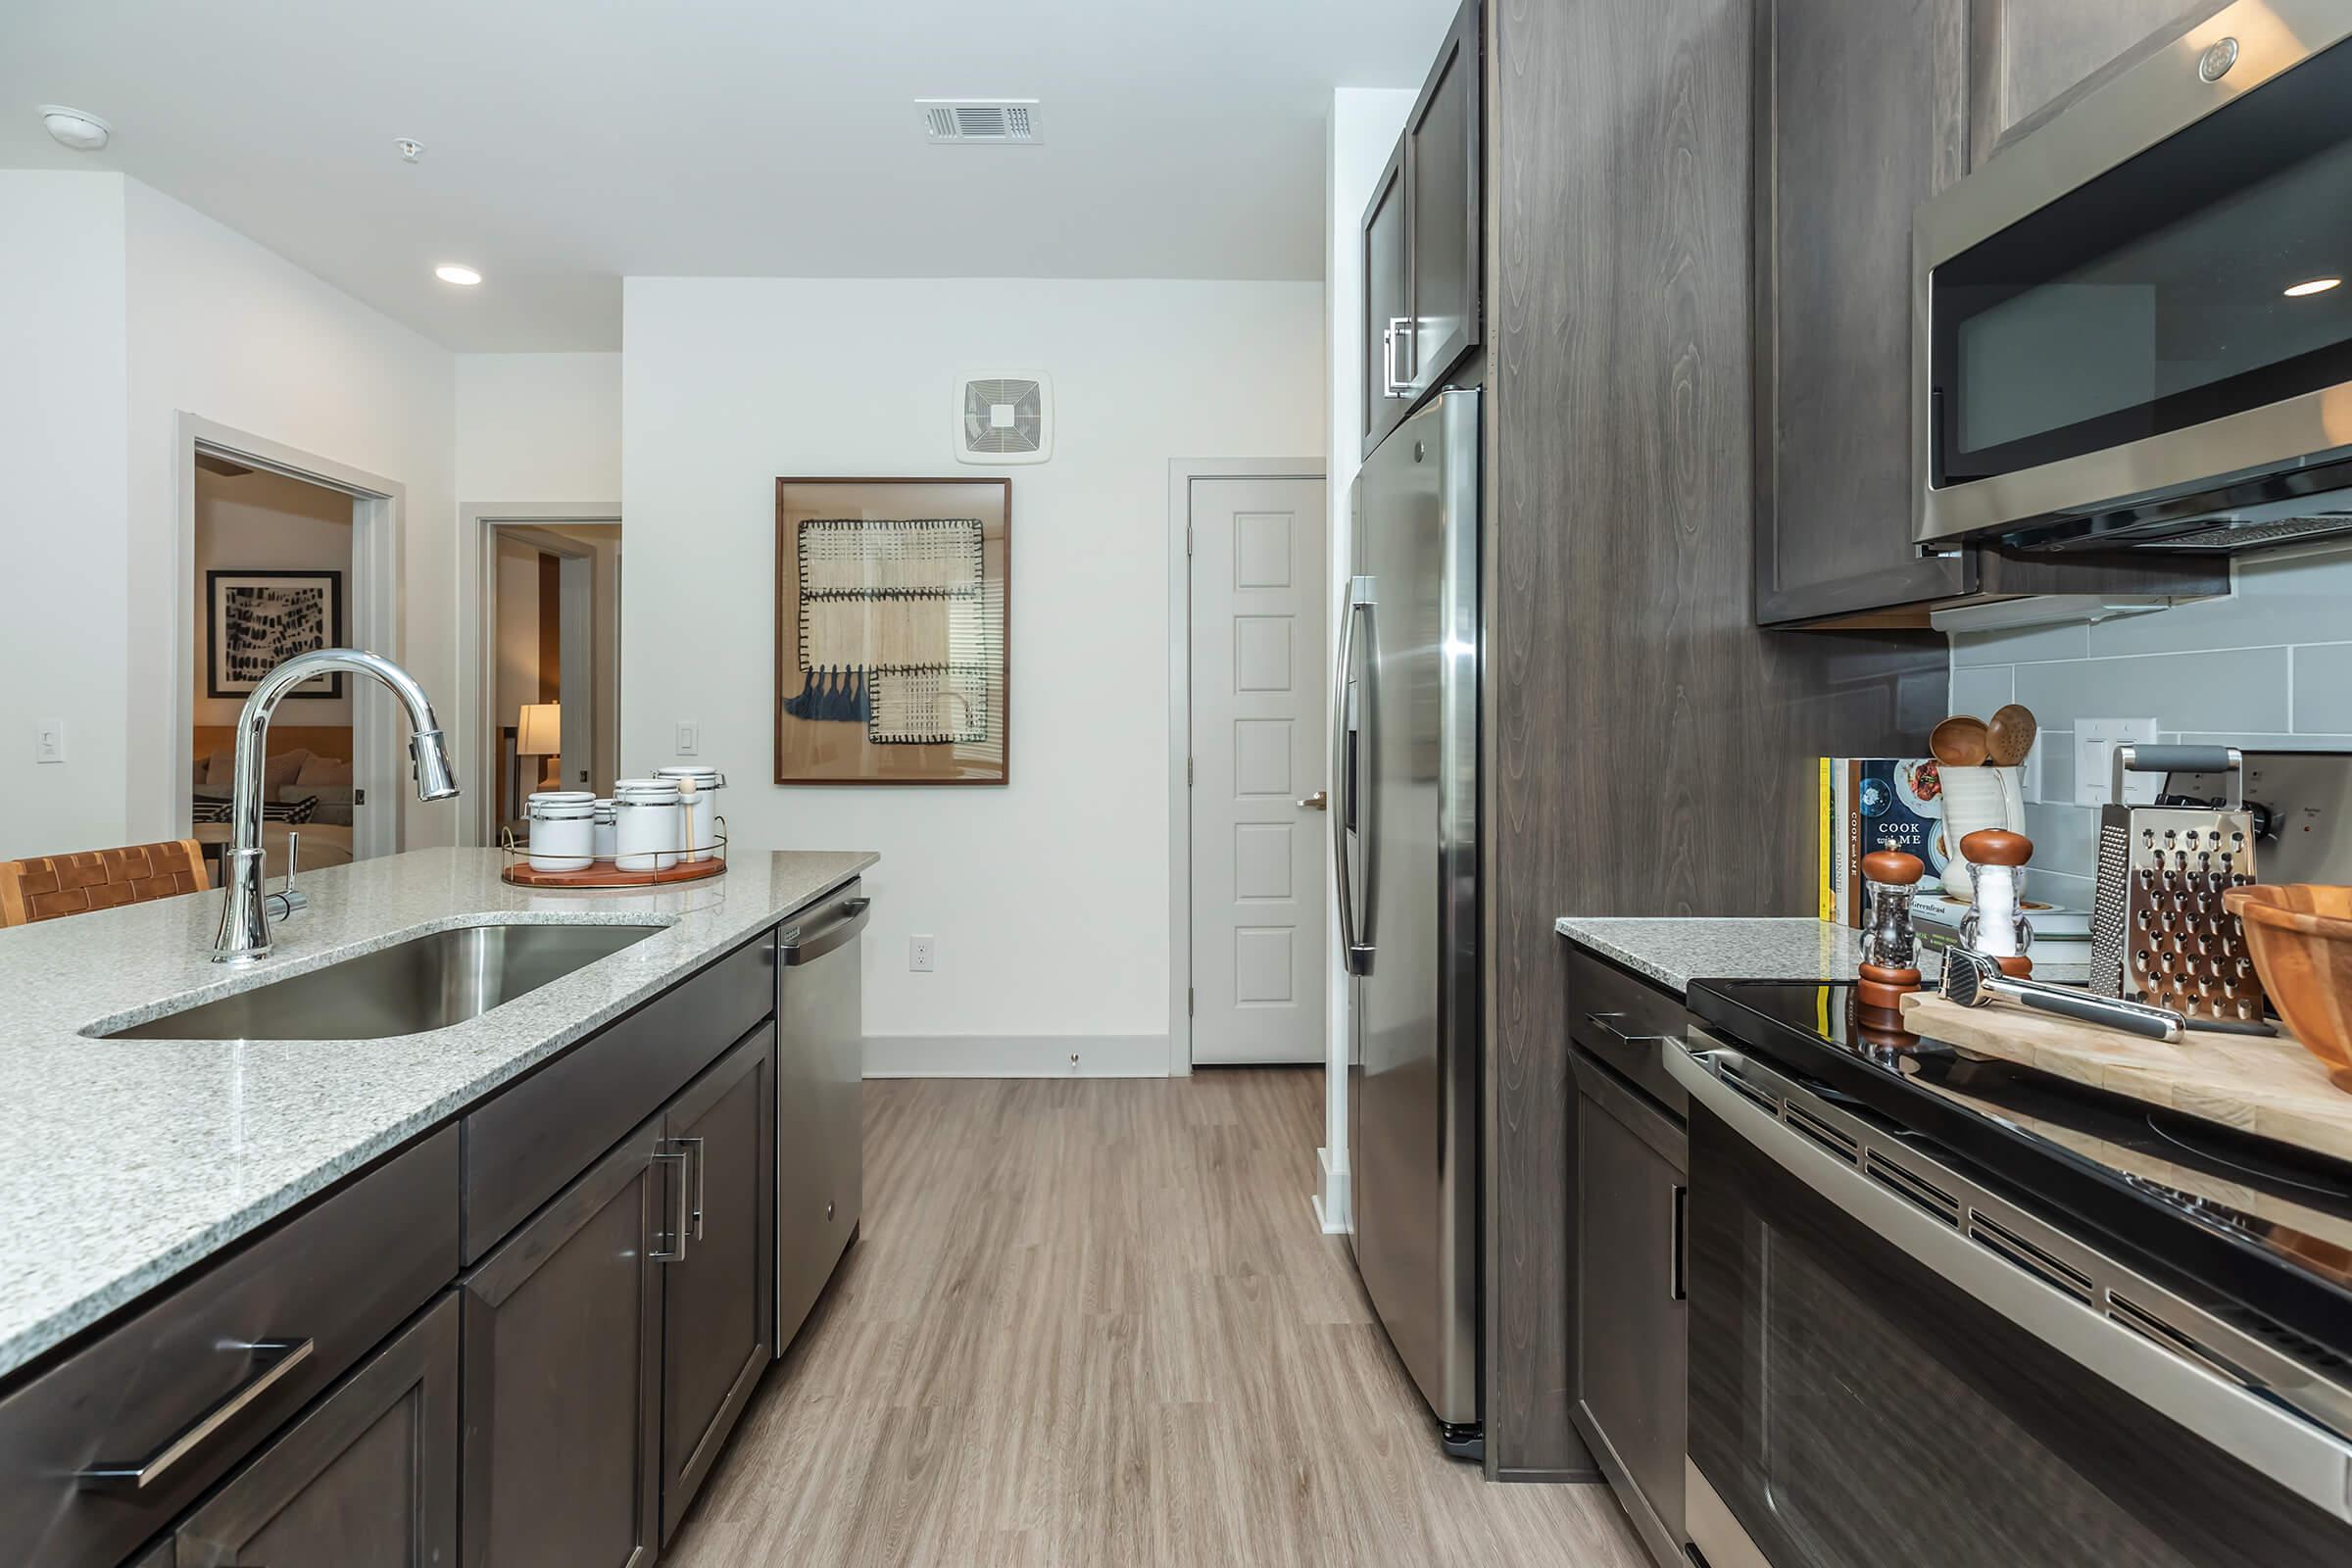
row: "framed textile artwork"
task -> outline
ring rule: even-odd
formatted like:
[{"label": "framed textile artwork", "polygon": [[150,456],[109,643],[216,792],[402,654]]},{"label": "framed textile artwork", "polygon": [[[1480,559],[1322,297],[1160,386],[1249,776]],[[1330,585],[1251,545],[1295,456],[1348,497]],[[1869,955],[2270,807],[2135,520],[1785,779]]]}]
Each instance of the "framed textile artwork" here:
[{"label": "framed textile artwork", "polygon": [[[207,696],[215,698],[246,697],[272,668],[298,654],[340,645],[342,636],[342,572],[334,570],[209,570],[207,576]],[[344,694],[344,676],[332,671],[300,684],[286,694],[293,698],[335,698]]]},{"label": "framed textile artwork", "polygon": [[1005,784],[1008,774],[1008,650],[1009,479],[808,479],[776,480],[775,779],[778,784]]}]

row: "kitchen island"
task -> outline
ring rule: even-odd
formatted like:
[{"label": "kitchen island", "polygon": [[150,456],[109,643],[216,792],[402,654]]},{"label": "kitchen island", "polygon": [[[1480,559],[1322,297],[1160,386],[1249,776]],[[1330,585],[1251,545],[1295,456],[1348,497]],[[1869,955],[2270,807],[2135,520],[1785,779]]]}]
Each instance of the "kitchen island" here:
[{"label": "kitchen island", "polygon": [[[276,952],[248,965],[211,962],[219,898],[199,894],[0,933],[0,1063],[14,1105],[0,1194],[37,1222],[0,1288],[0,1522],[42,1562],[115,1564],[290,1413],[303,1412],[278,1445],[315,1450],[345,1436],[329,1418],[348,1396],[447,1434],[447,1477],[430,1474],[403,1517],[456,1545],[458,1325],[465,1324],[466,1561],[576,1527],[581,1550],[668,1531],[750,1391],[776,1349],[777,1076],[794,1081],[796,1042],[778,1043],[779,982],[803,921],[831,920],[819,952],[843,946],[854,977],[864,852],[741,855],[722,878],[641,892],[534,891],[503,883],[497,851],[439,849],[355,863],[303,878],[309,906],[275,928]],[[417,1033],[329,1040],[102,1038],[133,1026],[169,1035],[172,1015],[426,937],[484,924],[641,927],[645,934],[463,1021]],[[531,1408],[533,1388],[593,1384],[593,1361],[569,1368],[531,1343],[545,1326],[626,1373],[608,1389],[626,1431],[566,1431],[590,1472],[518,1478],[505,1518],[493,1457],[527,1462],[550,1421],[586,1421],[594,1411]],[[568,1520],[527,1519],[536,1488],[599,1482],[592,1465],[608,1453],[626,1468],[615,1506]],[[233,1478],[174,1530],[212,1551],[261,1514]],[[710,1322],[744,1330],[764,1316],[733,1367],[691,1365]],[[246,1467],[279,1490],[300,1490],[274,1446]],[[663,1322],[696,1332],[665,1348]],[[787,1164],[812,1134],[785,1138]]]}]

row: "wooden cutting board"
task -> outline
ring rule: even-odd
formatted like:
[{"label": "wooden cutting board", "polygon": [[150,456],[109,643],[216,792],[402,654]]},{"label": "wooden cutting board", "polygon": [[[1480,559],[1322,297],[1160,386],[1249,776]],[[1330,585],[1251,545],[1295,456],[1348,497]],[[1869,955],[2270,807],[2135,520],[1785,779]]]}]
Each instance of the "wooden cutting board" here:
[{"label": "wooden cutting board", "polygon": [[2180,1044],[2162,1043],[2000,1003],[1969,1009],[1924,991],[1903,998],[1904,1021],[1913,1032],[1973,1054],[2005,1059],[2085,1085],[2340,1159],[2352,1160],[2352,1096],[2333,1087],[2325,1065],[2288,1036],[2255,1037],[2191,1031]]}]

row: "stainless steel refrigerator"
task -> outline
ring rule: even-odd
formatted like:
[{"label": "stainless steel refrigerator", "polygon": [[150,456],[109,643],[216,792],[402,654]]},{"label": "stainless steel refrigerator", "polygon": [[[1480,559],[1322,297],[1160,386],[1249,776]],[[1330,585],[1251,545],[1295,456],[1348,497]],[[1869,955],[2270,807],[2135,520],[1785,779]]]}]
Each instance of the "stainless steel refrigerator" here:
[{"label": "stainless steel refrigerator", "polygon": [[1335,874],[1341,939],[1351,984],[1354,1038],[1348,1089],[1353,1250],[1361,1276],[1395,1348],[1431,1406],[1448,1449],[1470,1455],[1480,1451],[1478,821],[1478,703],[1481,642],[1478,557],[1480,394],[1447,390],[1399,425],[1364,464],[1353,489],[1353,564],[1334,686]]}]

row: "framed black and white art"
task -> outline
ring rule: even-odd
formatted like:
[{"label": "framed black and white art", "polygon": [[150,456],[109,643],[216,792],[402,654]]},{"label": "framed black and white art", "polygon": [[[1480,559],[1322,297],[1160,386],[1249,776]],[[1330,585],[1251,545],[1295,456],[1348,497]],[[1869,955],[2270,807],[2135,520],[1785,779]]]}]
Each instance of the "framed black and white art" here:
[{"label": "framed black and white art", "polygon": [[[208,695],[217,699],[247,696],[271,669],[294,655],[342,644],[342,572],[331,570],[211,570],[206,573]],[[334,699],[344,694],[343,674],[337,671],[303,683],[287,695],[297,698]]]}]

